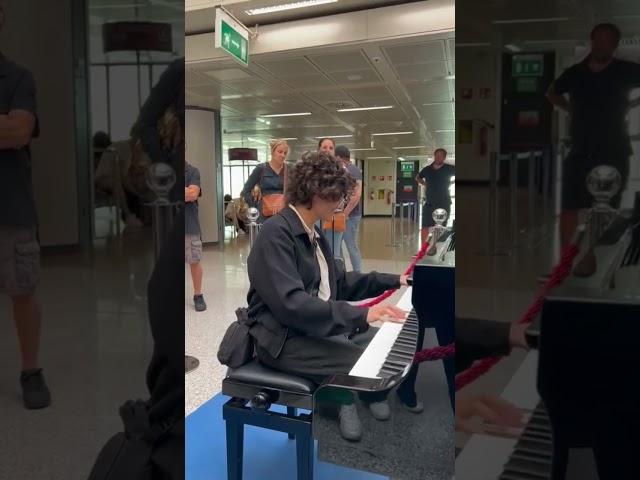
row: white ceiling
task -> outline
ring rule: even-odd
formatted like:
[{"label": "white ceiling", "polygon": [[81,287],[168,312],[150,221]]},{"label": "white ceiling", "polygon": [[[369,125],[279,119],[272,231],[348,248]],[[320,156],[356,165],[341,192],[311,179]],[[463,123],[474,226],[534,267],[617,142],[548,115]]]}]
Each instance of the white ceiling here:
[{"label": "white ceiling", "polygon": [[[258,146],[272,138],[298,138],[289,142],[294,156],[317,146],[315,137],[326,136],[353,135],[346,138],[336,138],[336,142],[354,148],[371,148],[371,133],[407,131],[419,132],[415,118],[426,126],[427,138],[418,134],[375,137],[375,150],[358,152],[358,157],[389,155],[396,152],[406,157],[414,155],[424,156],[438,145],[454,153],[454,77],[453,36],[444,40],[408,39],[375,45],[370,44],[285,54],[253,55],[248,69],[230,60],[202,66],[188,67],[186,74],[187,104],[220,108],[225,142],[230,146]],[[392,105],[393,109],[355,112],[336,112],[340,108],[383,106]],[[259,115],[311,111],[309,116],[287,117],[263,119]],[[424,146],[416,149],[393,150],[398,146]]]},{"label": "white ceiling", "polygon": [[333,3],[258,15],[247,15],[246,10],[295,2],[296,0],[215,0],[210,1],[200,0],[186,0],[185,5],[187,10],[185,14],[185,31],[189,34],[210,32],[214,30],[215,6],[223,4],[226,9],[243,24],[249,27],[257,25],[265,25],[349,12],[366,9],[370,9],[413,2],[418,0],[339,0]]},{"label": "white ceiling", "polygon": [[[628,40],[640,34],[640,0],[538,0],[534,2],[530,0],[487,0],[480,2],[476,0],[456,0],[456,10],[465,14],[456,14],[456,32],[457,42],[464,45],[490,43],[501,45],[512,44],[523,50],[558,49],[572,49],[579,45],[588,43],[589,32],[594,25],[601,22],[612,22],[620,27],[624,37]],[[493,23],[507,20],[531,20],[537,18],[537,22]]]}]

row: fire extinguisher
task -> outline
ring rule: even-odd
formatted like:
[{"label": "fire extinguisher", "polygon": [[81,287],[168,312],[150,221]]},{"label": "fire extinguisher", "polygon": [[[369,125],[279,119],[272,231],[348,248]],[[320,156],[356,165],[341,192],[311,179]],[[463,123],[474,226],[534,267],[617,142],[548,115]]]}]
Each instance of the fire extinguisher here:
[{"label": "fire extinguisher", "polygon": [[392,197],[395,191],[389,190],[387,192],[387,204],[391,204],[392,202]]}]

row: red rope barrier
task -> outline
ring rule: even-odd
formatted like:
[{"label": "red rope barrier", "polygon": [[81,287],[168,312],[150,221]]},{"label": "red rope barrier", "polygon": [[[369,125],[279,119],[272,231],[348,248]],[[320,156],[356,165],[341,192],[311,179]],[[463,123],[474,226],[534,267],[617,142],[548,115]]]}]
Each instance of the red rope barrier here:
[{"label": "red rope barrier", "polygon": [[[455,353],[455,344],[453,343],[445,346],[441,346],[430,349],[425,349],[417,352],[414,358],[414,363],[420,363],[424,361],[428,361],[439,360],[453,356]],[[425,255],[429,246],[427,242],[424,242],[421,247],[403,273],[405,275],[410,275],[413,271],[418,261],[420,261]],[[390,296],[399,289],[391,289],[386,291],[382,294],[358,306],[365,308],[371,307],[379,304]]]},{"label": "red rope barrier", "polygon": [[[571,244],[562,250],[560,262],[553,269],[549,278],[545,284],[540,290],[518,323],[523,324],[531,323],[542,308],[544,299],[547,293],[561,283],[569,274],[572,268],[573,262],[579,251],[576,245]],[[456,376],[456,391],[467,385],[486,373],[502,359],[502,357],[490,357],[477,361],[468,369]]]}]

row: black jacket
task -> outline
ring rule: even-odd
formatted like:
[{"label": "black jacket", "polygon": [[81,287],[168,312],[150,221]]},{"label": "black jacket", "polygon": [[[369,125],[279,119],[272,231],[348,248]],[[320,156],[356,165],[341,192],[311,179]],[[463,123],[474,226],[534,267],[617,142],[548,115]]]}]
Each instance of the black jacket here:
[{"label": "black jacket", "polygon": [[250,330],[258,345],[267,350],[272,357],[278,358],[287,338],[295,336],[327,337],[366,328],[368,309],[351,305],[346,302],[374,297],[389,289],[400,287],[399,275],[372,272],[368,274],[346,272],[341,261],[335,261],[327,240],[321,235],[318,241],[328,265],[331,296],[327,302],[316,297],[321,279],[314,248],[304,227],[296,213],[288,206],[264,223],[248,258],[248,270],[250,285],[248,296],[249,316],[255,318],[257,322]]},{"label": "black jacket", "polygon": [[486,320],[455,317],[455,340],[456,344],[455,365],[456,374],[470,367],[474,361],[485,357],[509,355],[511,349],[509,339],[510,323]]}]

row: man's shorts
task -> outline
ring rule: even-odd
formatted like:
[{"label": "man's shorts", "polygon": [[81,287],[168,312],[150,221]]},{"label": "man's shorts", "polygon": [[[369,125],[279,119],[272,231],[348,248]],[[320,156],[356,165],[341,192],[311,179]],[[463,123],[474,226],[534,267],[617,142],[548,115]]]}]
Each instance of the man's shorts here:
[{"label": "man's shorts", "polygon": [[619,208],[622,198],[622,194],[626,187],[629,174],[629,166],[630,162],[629,155],[619,154],[613,154],[607,157],[582,154],[570,153],[566,158],[563,165],[561,201],[562,199],[562,210],[577,210],[589,208],[593,205],[594,199],[587,189],[586,180],[592,169],[601,165],[607,165],[612,166],[618,170],[622,177],[622,183],[619,193],[613,197],[611,204],[613,208]]},{"label": "man's shorts", "polygon": [[185,235],[185,263],[192,265],[200,263],[202,256],[202,241],[200,235]]},{"label": "man's shorts", "polygon": [[35,229],[26,227],[0,226],[0,293],[12,296],[25,295],[33,293],[38,283],[40,275],[40,247],[36,235]]},{"label": "man's shorts", "polygon": [[445,210],[447,214],[445,221],[442,225],[446,225],[450,213],[451,203],[438,205],[424,203],[423,207],[422,216],[422,228],[432,227],[436,225],[433,219],[433,213],[436,209],[441,208]]}]

